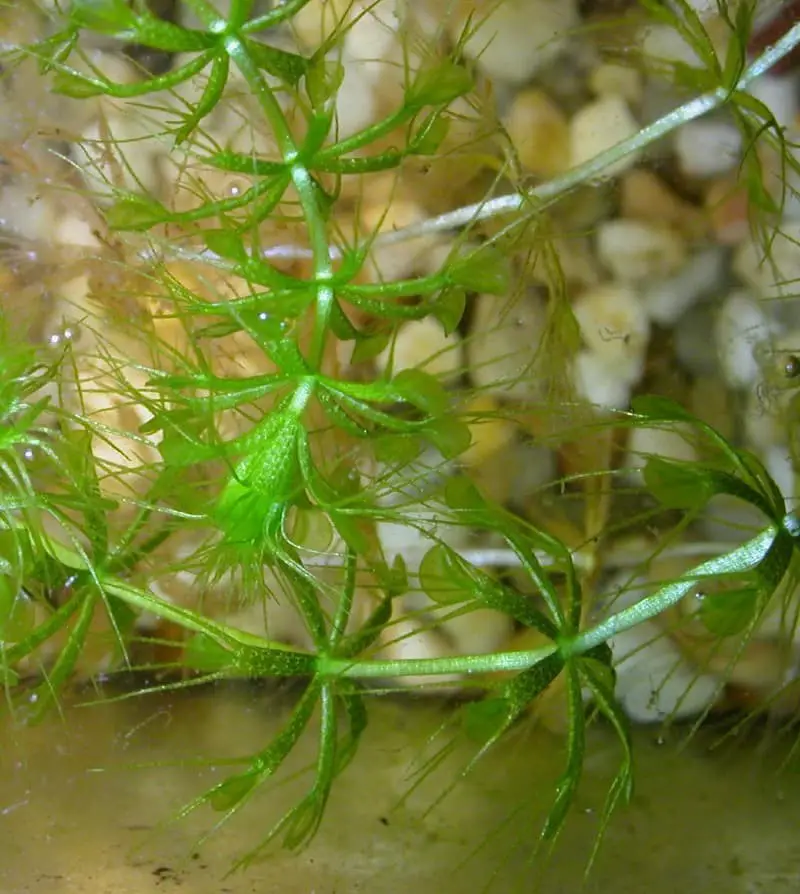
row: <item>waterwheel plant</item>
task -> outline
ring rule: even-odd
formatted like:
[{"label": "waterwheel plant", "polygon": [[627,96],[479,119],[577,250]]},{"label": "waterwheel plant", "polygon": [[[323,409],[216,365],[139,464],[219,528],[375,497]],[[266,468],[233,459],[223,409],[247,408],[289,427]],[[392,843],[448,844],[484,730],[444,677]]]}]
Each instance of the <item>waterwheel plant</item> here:
[{"label": "waterwheel plant", "polygon": [[[764,80],[800,43],[798,24],[758,43],[766,8],[746,2],[574,6],[537,0],[474,7],[294,0],[263,9],[253,0],[189,0],[168,9],[138,0],[67,0],[4,6],[3,326],[0,332],[0,630],[0,663],[8,707],[21,720],[36,721],[75,680],[133,671],[136,694],[235,678],[300,679],[303,687],[283,732],[180,812],[208,806],[230,817],[278,772],[302,735],[319,739],[314,782],[293,811],[268,825],[236,865],[246,865],[277,837],[294,849],[315,835],[336,778],[357,755],[372,699],[394,686],[460,694],[452,728],[475,743],[474,764],[529,713],[564,730],[565,766],[541,840],[555,839],[581,782],[588,723],[608,722],[620,739],[620,767],[598,821],[598,838],[634,785],[629,720],[702,721],[710,712],[734,707],[791,725],[797,712],[795,450],[796,375],[794,301],[797,107],[784,114],[782,82]],[[514,44],[514,30],[539,14],[541,45]],[[676,161],[672,187],[653,172]]]}]

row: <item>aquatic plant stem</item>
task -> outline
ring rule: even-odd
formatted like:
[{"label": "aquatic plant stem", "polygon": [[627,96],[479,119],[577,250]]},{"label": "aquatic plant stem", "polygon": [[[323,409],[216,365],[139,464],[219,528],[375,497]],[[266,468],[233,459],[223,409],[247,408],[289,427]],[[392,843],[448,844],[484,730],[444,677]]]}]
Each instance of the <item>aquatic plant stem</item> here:
[{"label": "aquatic plant stem", "polygon": [[685,124],[703,116],[729,102],[733,93],[746,89],[754,80],[771,69],[800,44],[800,23],[798,23],[747,67],[734,86],[721,86],[688,102],[586,162],[570,169],[567,173],[528,190],[490,199],[454,210],[415,224],[379,235],[371,241],[373,246],[392,245],[416,238],[459,228],[492,218],[526,210],[533,211],[600,177],[608,168],[622,159],[645,148]]},{"label": "aquatic plant stem", "polygon": [[289,165],[292,182],[297,192],[308,232],[313,262],[313,278],[316,288],[316,316],[308,362],[313,369],[319,371],[324,353],[334,302],[334,293],[331,283],[333,271],[324,215],[320,203],[320,191],[309,169],[303,161],[301,152],[293,138],[285,116],[274,95],[243,41],[235,35],[229,35],[225,42],[226,50],[247,82],[271,126],[279,149],[285,162]]},{"label": "aquatic plant stem", "polygon": [[464,675],[522,670],[532,667],[559,650],[558,644],[554,643],[534,650],[500,652],[488,654],[424,659],[405,659],[378,661],[344,659],[322,656],[318,657],[317,670],[321,676],[344,677],[354,679],[397,678],[407,676],[439,676],[457,674]]}]

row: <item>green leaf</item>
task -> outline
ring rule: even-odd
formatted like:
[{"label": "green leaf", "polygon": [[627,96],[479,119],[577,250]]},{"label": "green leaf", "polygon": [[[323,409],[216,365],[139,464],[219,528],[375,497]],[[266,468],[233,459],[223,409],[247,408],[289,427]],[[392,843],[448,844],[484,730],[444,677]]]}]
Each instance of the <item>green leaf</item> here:
[{"label": "green leaf", "polygon": [[262,774],[257,768],[238,775],[229,777],[213,789],[208,795],[207,800],[212,809],[220,812],[230,810],[238,804],[248,795],[252,792],[262,779]]},{"label": "green leaf", "polygon": [[466,308],[466,293],[464,288],[457,286],[443,289],[435,298],[431,312],[442,324],[446,335],[449,335],[456,330],[462,319]]},{"label": "green leaf", "polygon": [[362,363],[375,358],[389,346],[392,338],[392,332],[391,328],[386,328],[382,331],[379,331],[373,334],[360,335],[356,338],[354,347],[351,356],[351,363],[354,364]]},{"label": "green leaf", "polygon": [[235,475],[230,484],[236,490],[235,485],[271,503],[283,503],[298,487],[299,464],[298,451],[300,443],[305,437],[305,430],[291,406],[276,410],[267,416],[241,441],[241,448],[246,454],[236,467]]},{"label": "green leaf", "polygon": [[618,806],[629,803],[633,793],[633,754],[629,721],[617,702],[614,693],[614,675],[610,665],[585,658],[578,661],[579,671],[591,690],[594,700],[602,714],[607,718],[616,732],[623,750],[621,765],[610,787],[600,819],[598,834],[595,839],[587,870],[591,868],[612,815]]},{"label": "green leaf", "polygon": [[65,428],[61,435],[64,448],[61,452],[61,459],[70,476],[85,499],[82,503],[82,527],[92,546],[93,560],[98,563],[103,562],[107,555],[109,545],[107,515],[108,506],[102,495],[97,475],[97,469],[92,450],[92,434],[90,430],[71,429]]},{"label": "green leaf", "polygon": [[230,671],[233,656],[230,651],[222,646],[219,642],[204,634],[198,634],[188,639],[183,647],[181,664],[187,668],[197,672],[206,673],[213,673],[225,670]]},{"label": "green leaf", "polygon": [[91,78],[72,71],[60,69],[52,77],[51,88],[54,93],[72,98],[81,99],[89,98],[106,94],[108,90],[104,82],[95,78]]},{"label": "green leaf", "polygon": [[435,377],[418,369],[406,369],[395,375],[391,382],[391,387],[399,398],[434,416],[438,416],[446,411],[448,406],[448,397],[443,387]]},{"label": "green leaf", "polygon": [[450,549],[443,544],[436,544],[424,555],[419,568],[419,583],[421,588],[430,599],[438,604],[455,604],[473,601],[472,582],[468,577],[465,585],[464,576]]},{"label": "green leaf", "polygon": [[43,75],[50,73],[56,65],[65,63],[71,53],[79,41],[79,29],[72,27],[59,32],[33,44],[30,50],[37,60],[39,72]]},{"label": "green leaf", "polygon": [[657,456],[648,457],[644,470],[644,481],[647,488],[660,503],[668,508],[697,510],[706,505],[715,492],[710,482],[710,476],[692,464],[667,460]]},{"label": "green leaf", "polygon": [[125,0],[72,0],[70,15],[72,22],[79,27],[90,29],[97,32],[106,33],[117,33],[135,28],[137,17]]},{"label": "green leaf", "polygon": [[570,662],[566,665],[569,720],[569,731],[567,739],[567,765],[556,787],[556,796],[542,831],[542,839],[553,841],[561,831],[573,802],[582,776],[585,752],[585,723],[583,699],[578,671],[574,663]]},{"label": "green leaf", "polygon": [[37,614],[34,602],[22,595],[16,575],[12,575],[2,572],[0,576],[0,640],[6,645],[21,642],[32,633],[36,626],[36,618]]},{"label": "green leaf", "polygon": [[444,493],[445,501],[448,507],[459,512],[470,511],[481,512],[485,511],[485,501],[476,487],[468,477],[461,475],[459,476],[452,476],[447,480]]},{"label": "green leaf", "polygon": [[472,90],[472,79],[469,73],[464,67],[446,59],[438,66],[421,71],[407,91],[404,104],[409,108],[419,108],[432,105],[438,106],[447,104]]},{"label": "green leaf", "polygon": [[229,56],[224,53],[220,53],[214,57],[209,75],[202,95],[198,101],[192,106],[191,111],[175,134],[175,142],[178,146],[187,139],[194,131],[202,120],[208,116],[220,102],[229,76],[230,64]]},{"label": "green leaf", "polygon": [[463,726],[469,740],[479,743],[490,741],[500,735],[509,722],[509,704],[505,698],[499,697],[497,698],[489,698],[469,704],[463,709]]},{"label": "green leaf", "polygon": [[344,78],[345,71],[344,67],[339,60],[326,58],[322,56],[315,56],[309,64],[305,74],[305,83],[306,91],[313,109],[318,112],[326,112],[335,100]]},{"label": "green leaf", "polygon": [[374,456],[378,462],[385,465],[406,466],[419,458],[423,448],[423,442],[417,434],[387,434],[375,439],[373,443]]},{"label": "green leaf", "polygon": [[453,284],[461,286],[469,291],[499,295],[507,294],[510,288],[510,271],[507,258],[498,250],[488,245],[479,248],[466,255],[455,257],[446,271],[447,278]]},{"label": "green leaf", "polygon": [[106,223],[113,230],[136,231],[146,231],[170,218],[170,212],[161,204],[150,197],[129,195],[114,202],[105,212]]},{"label": "green leaf", "polygon": [[[776,521],[783,517],[783,502],[782,497],[778,510],[770,500],[770,492],[765,496],[761,481],[752,473],[748,475],[759,489],[755,489],[735,476],[700,463],[669,460],[652,455],[648,460],[644,470],[645,484],[662,504],[670,508],[700,510],[714,495],[727,494],[747,502],[761,511],[768,517]],[[748,473],[750,465],[738,456],[740,469]]]},{"label": "green leaf", "polygon": [[434,445],[447,460],[455,459],[466,451],[472,441],[472,434],[468,425],[461,420],[450,416],[442,416],[427,423],[421,431]]},{"label": "green leaf", "polygon": [[203,238],[206,245],[210,250],[221,257],[241,263],[246,263],[249,259],[242,237],[237,233],[227,229],[211,229],[203,231]]},{"label": "green leaf", "polygon": [[437,111],[429,114],[414,133],[409,144],[409,153],[416,155],[429,156],[435,155],[446,138],[450,128],[450,120]]},{"label": "green leaf", "polygon": [[424,556],[419,569],[419,585],[431,600],[439,604],[478,603],[483,607],[502,612],[521,624],[537,630],[554,641],[558,635],[558,629],[543,613],[536,609],[529,597],[523,595],[495,580],[484,572],[472,566],[445,544],[440,543],[433,546]]},{"label": "green leaf", "polygon": [[753,620],[760,606],[760,588],[753,586],[711,593],[704,596],[698,614],[705,627],[715,636],[728,637],[744,631]]},{"label": "green leaf", "polygon": [[247,39],[246,43],[247,51],[257,66],[291,86],[295,86],[306,73],[308,68],[308,60],[297,54],[282,50],[257,40]]},{"label": "green leaf", "polygon": [[465,729],[470,738],[485,743],[481,753],[497,740],[502,734],[529,706],[536,698],[544,692],[559,675],[564,667],[564,662],[559,653],[555,652],[546,657],[530,668],[519,673],[503,686],[500,695],[467,706],[464,712]]}]

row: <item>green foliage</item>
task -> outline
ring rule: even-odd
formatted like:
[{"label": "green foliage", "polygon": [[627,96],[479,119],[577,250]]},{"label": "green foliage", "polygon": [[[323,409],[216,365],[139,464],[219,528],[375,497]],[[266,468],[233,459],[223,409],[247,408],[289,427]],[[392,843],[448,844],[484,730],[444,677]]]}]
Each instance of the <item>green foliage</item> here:
[{"label": "green foliage", "polygon": [[[80,100],[97,97],[156,101],[203,74],[200,96],[168,130],[175,150],[187,147],[192,163],[216,174],[241,174],[250,185],[228,196],[206,196],[188,211],[115,186],[103,217],[116,239],[180,233],[194,250],[212,254],[220,269],[247,282],[250,293],[210,301],[164,267],[153,272],[185,345],[176,349],[152,337],[152,358],[132,365],[146,384],[129,384],[117,368],[114,391],[151,414],[135,436],[160,457],[135,467],[147,480],[145,493],[128,498],[106,488],[130,468],[122,461],[98,468],[93,444],[115,445],[125,436],[84,413],[56,409],[37,394],[69,378],[75,359],[68,348],[55,359],[0,332],[0,675],[12,692],[24,665],[47,674],[37,687],[36,719],[70,680],[100,617],[120,666],[153,668],[135,652],[144,638],[134,625],[143,612],[180,629],[185,636],[178,669],[211,678],[304,677],[305,687],[283,732],[236,771],[187,806],[179,816],[204,806],[230,817],[279,771],[301,737],[317,731],[319,754],[310,791],[241,861],[254,860],[277,835],[291,849],[306,845],[319,827],[332,786],[355,754],[367,721],[366,680],[459,674],[481,680],[487,695],[459,710],[460,730],[477,748],[466,774],[539,700],[561,687],[568,708],[567,758],[541,838],[552,842],[563,826],[582,780],[591,703],[617,735],[622,759],[601,816],[600,831],[631,794],[633,761],[628,724],[614,696],[615,674],[609,642],[615,634],[669,611],[706,579],[733,578],[737,585],[705,598],[699,616],[709,633],[722,638],[751,632],[791,570],[800,527],[763,464],[671,401],[642,396],[619,426],[692,426],[708,457],[695,463],[649,458],[643,477],[653,503],[690,520],[721,494],[754,508],[763,518],[762,529],[747,542],[705,562],[632,605],[597,620],[575,554],[562,538],[495,505],[464,475],[451,475],[442,489],[442,519],[496,538],[525,573],[533,595],[518,591],[434,536],[415,576],[399,560],[389,566],[375,535],[375,523],[406,520],[378,498],[380,486],[362,473],[364,456],[408,474],[426,445],[433,445],[446,461],[457,461],[470,447],[471,433],[451,394],[436,377],[419,369],[391,370],[367,380],[341,377],[328,359],[350,340],[354,364],[373,358],[389,346],[398,323],[431,317],[450,334],[462,323],[468,292],[507,295],[512,288],[505,236],[540,210],[535,192],[492,207],[518,215],[504,234],[452,252],[438,271],[403,281],[363,282],[369,245],[344,246],[333,220],[342,180],[399,168],[412,156],[436,156],[449,134],[448,106],[474,89],[472,76],[456,57],[431,62],[405,84],[400,105],[380,121],[339,140],[335,127],[335,101],[343,82],[343,67],[320,52],[305,56],[271,44],[269,28],[292,20],[304,2],[280,3],[264,16],[251,17],[252,2],[233,0],[227,17],[203,0],[188,4],[203,25],[195,30],[160,20],[143,4],[117,0],[73,0],[54,34],[26,48],[54,92]],[[285,585],[313,646],[306,650],[254,635],[158,596],[138,570],[145,560],[157,563],[161,546],[186,532],[203,534],[185,566],[210,586],[244,580],[245,598],[270,600],[265,570]],[[541,646],[512,652],[425,659],[376,659],[374,650],[402,595],[415,588],[427,595],[437,612],[493,609],[540,639]],[[644,2],[648,14],[673,26],[696,52],[701,66],[674,66],[678,84],[730,104],[750,146],[767,138],[780,149],[782,134],[768,109],[744,92],[753,7],[743,3],[729,25],[736,36],[722,60],[691,5]],[[202,145],[195,138],[222,105],[234,76],[246,86],[275,142],[274,158]],[[87,31],[183,57],[178,68],[119,84],[80,57]],[[289,271],[261,250],[260,226],[289,218],[288,205],[301,223],[308,247],[308,269]],[[256,348],[268,373],[213,369],[208,357],[231,335]],[[334,583],[324,580],[305,547],[317,515],[342,554]],[[756,153],[747,153],[741,173],[753,207],[775,214],[781,203],[766,189]],[[547,187],[552,201],[597,174],[595,161]],[[363,576],[368,576],[375,595],[366,619],[354,611]],[[676,125],[672,119],[636,139],[653,141]],[[636,140],[610,151],[604,165],[639,147]],[[281,102],[286,94],[296,99],[301,127]],[[401,149],[383,145],[402,126],[407,132]]]}]

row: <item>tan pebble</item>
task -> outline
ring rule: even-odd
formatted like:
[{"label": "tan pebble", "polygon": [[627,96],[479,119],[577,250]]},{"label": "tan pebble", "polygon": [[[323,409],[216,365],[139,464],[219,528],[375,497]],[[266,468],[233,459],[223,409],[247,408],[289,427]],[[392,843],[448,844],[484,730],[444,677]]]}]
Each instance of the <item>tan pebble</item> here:
[{"label": "tan pebble", "polygon": [[472,440],[469,448],[459,456],[459,463],[470,468],[482,465],[489,457],[508,446],[515,439],[516,425],[501,413],[501,406],[494,396],[486,394],[480,394],[475,396],[464,410],[464,416],[470,430]]},{"label": "tan pebble", "polygon": [[698,418],[710,425],[725,438],[733,439],[735,434],[735,418],[730,391],[719,376],[706,374],[696,378],[693,382],[689,394],[688,409]]},{"label": "tan pebble", "polygon": [[746,187],[732,177],[711,181],[706,191],[704,202],[714,237],[717,242],[724,245],[736,245],[746,238],[750,230],[749,217],[749,199]]},{"label": "tan pebble", "polygon": [[315,49],[327,40],[351,15],[357,14],[364,9],[360,4],[354,4],[346,0],[309,0],[291,19],[291,26],[292,32],[302,46],[308,49]]},{"label": "tan pebble", "polygon": [[662,223],[674,227],[691,240],[699,240],[708,232],[709,224],[702,210],[681,198],[656,174],[646,169],[636,168],[622,177],[620,185],[620,217],[654,223]]},{"label": "tan pebble", "polygon": [[[638,133],[639,125],[624,99],[616,95],[605,95],[582,107],[573,117],[570,123],[570,151],[572,164],[576,166],[589,161],[596,156]],[[640,152],[628,152],[624,157],[606,166],[598,177],[612,177],[618,175],[632,167],[638,160]]]},{"label": "tan pebble", "polygon": [[558,106],[544,91],[533,88],[522,91],[515,97],[507,118],[506,127],[523,167],[537,177],[546,178],[556,176],[570,167],[569,125],[566,116]]},{"label": "tan pebble", "polygon": [[618,218],[601,224],[598,229],[596,240],[598,257],[617,280],[633,282],[668,276],[677,272],[684,263],[687,256],[687,245],[676,231],[664,225]]},{"label": "tan pebble", "polygon": [[61,217],[56,225],[53,237],[56,242],[66,245],[82,248],[98,248],[102,245],[97,234],[97,228],[89,221],[77,214],[67,213]]},{"label": "tan pebble", "polygon": [[445,333],[441,323],[434,318],[428,317],[421,320],[406,322],[399,328],[392,345],[386,348],[376,359],[376,365],[381,372],[389,368],[390,362],[395,373],[409,369],[418,368],[449,383],[458,377],[464,367],[463,346],[461,338],[457,332]]},{"label": "tan pebble", "polygon": [[584,341],[588,348],[611,364],[618,362],[623,364],[632,358],[642,358],[646,349],[650,333],[649,319],[639,293],[626,283],[612,282],[585,291],[573,302],[573,310]]},{"label": "tan pebble", "polygon": [[461,48],[466,57],[476,61],[486,74],[494,80],[517,86],[524,84],[538,71],[554,59],[563,48],[569,31],[580,22],[575,0],[509,0],[499,4],[490,0],[461,0],[453,15],[447,18],[448,30],[453,41],[459,43],[465,28],[469,28],[469,36]]},{"label": "tan pebble", "polygon": [[593,93],[599,96],[608,95],[616,95],[635,105],[641,101],[643,90],[642,76],[636,69],[614,62],[603,62],[591,71],[589,77],[588,84]]},{"label": "tan pebble", "polygon": [[542,395],[542,385],[535,367],[537,356],[545,329],[546,316],[544,304],[538,294],[526,292],[516,298],[484,294],[477,297],[471,329],[466,348],[470,374],[475,385],[493,395],[533,401]]},{"label": "tan pebble", "polygon": [[[427,258],[434,249],[442,245],[445,240],[436,234],[402,241],[394,245],[376,246],[370,251],[365,268],[368,277],[374,281],[390,282],[412,276],[427,263]],[[376,233],[391,232],[423,221],[427,216],[423,208],[416,202],[403,196],[399,190],[396,195],[382,184],[376,184],[376,190],[380,190],[379,195],[386,193],[385,199],[374,197],[373,203],[363,207],[359,221],[359,231],[361,238],[367,238]]]},{"label": "tan pebble", "polygon": [[[420,620],[413,620],[395,614],[391,623],[382,630],[379,638],[380,650],[376,657],[380,660],[434,659],[454,656],[454,650],[440,633]],[[437,676],[406,676],[390,678],[386,682],[397,687],[432,687],[431,692],[439,693],[443,691],[441,684],[451,684],[445,688],[451,692],[451,685],[460,681],[460,674],[444,674]]]},{"label": "tan pebble", "polygon": [[441,629],[452,643],[456,652],[463,655],[485,654],[505,648],[514,628],[513,621],[509,615],[498,611],[479,608],[475,610],[441,621]]}]

